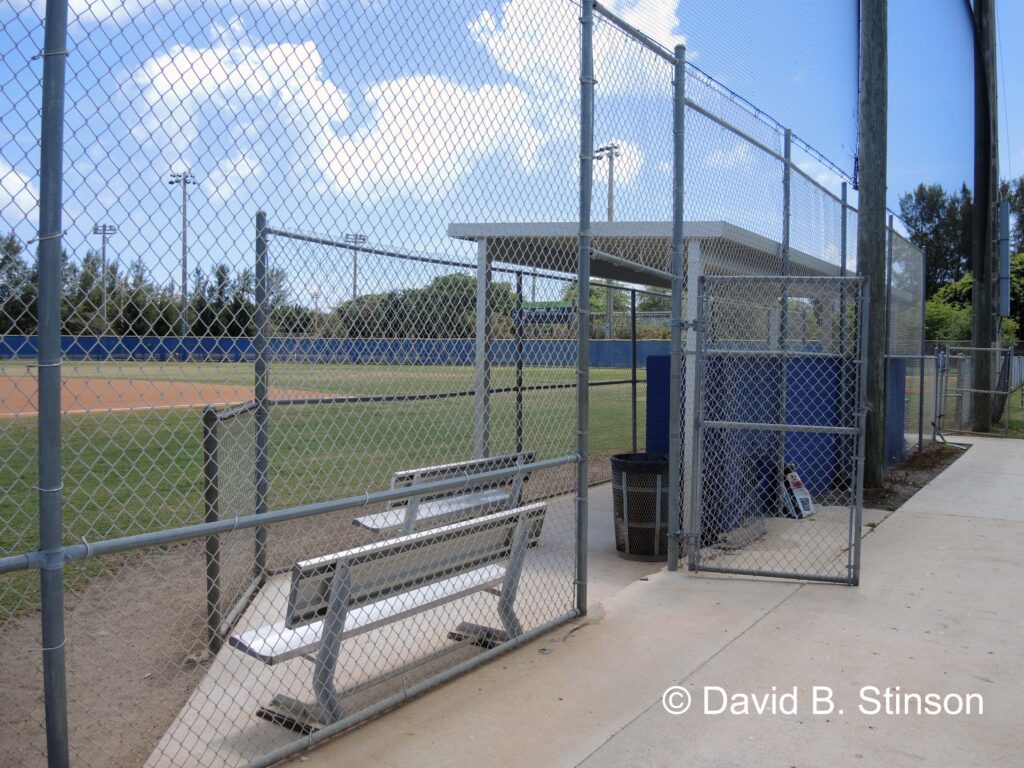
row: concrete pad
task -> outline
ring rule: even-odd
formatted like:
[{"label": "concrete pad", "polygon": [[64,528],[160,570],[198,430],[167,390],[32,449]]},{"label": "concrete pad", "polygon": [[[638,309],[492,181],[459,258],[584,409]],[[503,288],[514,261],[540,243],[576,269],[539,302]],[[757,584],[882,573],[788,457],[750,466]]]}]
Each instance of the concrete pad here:
[{"label": "concrete pad", "polygon": [[[674,766],[682,754],[694,765],[845,765],[884,766],[922,765],[979,766],[1018,765],[1024,750],[1024,736],[1019,727],[1020,681],[1024,680],[1024,660],[1020,655],[1020,639],[1024,634],[1024,604],[1019,581],[1024,560],[1024,526],[999,521],[946,518],[938,528],[934,515],[896,512],[864,546],[864,578],[859,589],[838,589],[820,585],[803,585],[767,617],[684,681],[696,704],[682,716],[667,715],[659,699],[582,763],[587,767],[631,765]],[[858,711],[862,685],[921,693],[981,693],[985,710],[981,717],[865,715]],[[703,687],[717,686],[733,692],[799,691],[799,715],[708,715],[701,712]],[[843,715],[812,715],[810,698],[813,686],[829,686]],[[717,707],[719,695],[712,692],[711,706]]]},{"label": "concrete pad", "polygon": [[736,579],[699,579],[662,571],[641,582],[637,582],[609,598],[588,624],[556,631],[496,660],[305,756],[307,766],[361,765],[394,766],[525,766],[576,765],[660,697],[667,684],[692,674],[709,658],[763,618],[779,603],[799,588],[797,584]]},{"label": "concrete pad", "polygon": [[[1009,468],[1024,466],[1024,442],[981,440],[936,480],[940,492],[918,494],[864,538],[862,584],[858,588],[660,572],[609,596],[586,624],[557,630],[303,756],[304,765],[456,766],[675,765],[746,766],[874,765],[1019,766],[1024,744],[1017,707],[1024,678],[1019,642],[1024,633],[1024,526],[1015,503],[1024,487],[1024,475]],[[661,706],[662,692],[675,683],[696,691],[706,685],[758,694],[797,686],[804,709],[799,715],[753,716],[668,715]],[[985,713],[976,717],[865,715],[856,712],[864,685],[900,687],[905,693],[982,693]],[[807,699],[812,685],[831,686],[844,715],[811,715]],[[1001,491],[977,490],[979,466],[999,478]],[[941,497],[958,512],[946,512]]]},{"label": "concrete pad", "polygon": [[[161,768],[193,761],[199,764],[243,764],[292,742],[298,734],[255,716],[279,692],[304,701],[312,698],[312,662],[303,657],[270,667],[226,645],[210,661],[204,676],[145,762],[146,768]],[[394,623],[386,628],[344,640],[338,675],[346,711],[356,711],[400,688],[481,652],[471,645],[454,646],[447,633],[463,621],[499,627],[494,595],[477,594]],[[545,623],[574,607],[575,545],[575,505],[572,495],[550,499],[540,544],[528,553],[520,586],[517,613],[526,629]],[[590,490],[590,600],[594,606],[634,582],[662,568],[662,562],[627,561],[616,556],[610,483]],[[286,573],[274,576],[257,593],[235,627],[235,633],[263,627],[283,619],[291,577]]]}]

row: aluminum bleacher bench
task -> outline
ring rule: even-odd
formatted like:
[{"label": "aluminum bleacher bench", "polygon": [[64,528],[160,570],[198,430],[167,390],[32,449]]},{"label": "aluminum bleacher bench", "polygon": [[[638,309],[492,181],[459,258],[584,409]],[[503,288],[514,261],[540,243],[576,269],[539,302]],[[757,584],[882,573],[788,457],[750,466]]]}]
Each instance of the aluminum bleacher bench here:
[{"label": "aluminum bleacher bench", "polygon": [[301,656],[314,655],[313,701],[308,703],[279,694],[258,715],[306,734],[342,718],[343,713],[334,678],[342,641],[477,592],[488,591],[497,594],[501,629],[462,622],[448,637],[492,647],[519,635],[523,630],[514,608],[526,552],[539,540],[547,504],[538,502],[293,564],[286,610],[282,621],[230,636],[229,645],[271,666]]},{"label": "aluminum bleacher bench", "polygon": [[384,512],[354,518],[353,524],[381,534],[411,533],[419,522],[424,522],[448,515],[481,513],[514,507],[519,504],[523,484],[529,479],[529,470],[521,471],[512,476],[499,480],[475,480],[474,475],[531,464],[535,459],[534,452],[523,452],[395,472],[391,484],[392,489],[411,487],[419,484],[461,477],[467,478],[466,484],[454,490],[431,495],[414,496],[406,500],[390,503]]}]

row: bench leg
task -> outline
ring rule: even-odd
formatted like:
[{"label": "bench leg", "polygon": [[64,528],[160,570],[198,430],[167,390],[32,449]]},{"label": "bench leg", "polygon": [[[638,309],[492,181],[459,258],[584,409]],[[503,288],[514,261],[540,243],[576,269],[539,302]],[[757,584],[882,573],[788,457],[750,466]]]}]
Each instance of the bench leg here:
[{"label": "bench leg", "polygon": [[498,603],[498,613],[503,629],[490,627],[468,622],[461,622],[456,629],[449,633],[449,638],[458,641],[468,641],[481,647],[490,648],[521,635],[524,631],[514,609],[520,579],[529,542],[530,528],[526,517],[520,517],[513,536],[510,559],[504,577]]},{"label": "bench leg", "polygon": [[334,683],[334,676],[340,652],[340,648],[347,615],[347,608],[351,593],[350,576],[347,566],[339,564],[332,580],[327,614],[324,619],[323,634],[315,658],[313,687],[317,702],[327,715],[331,717],[330,723],[342,718],[342,713],[338,693]]},{"label": "bench leg", "polygon": [[339,564],[332,579],[328,608],[324,621],[322,637],[314,658],[313,687],[315,702],[305,702],[280,694],[275,696],[269,706],[258,711],[259,716],[303,733],[311,733],[342,718],[343,714],[337,689],[334,680],[344,630],[351,590],[348,568]]}]

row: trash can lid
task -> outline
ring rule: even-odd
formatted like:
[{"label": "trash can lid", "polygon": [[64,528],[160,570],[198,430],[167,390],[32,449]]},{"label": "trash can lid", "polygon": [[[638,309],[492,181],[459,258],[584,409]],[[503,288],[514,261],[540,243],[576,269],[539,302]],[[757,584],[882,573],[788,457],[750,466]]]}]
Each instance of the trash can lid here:
[{"label": "trash can lid", "polygon": [[668,455],[659,453],[624,453],[610,456],[613,470],[631,472],[665,472],[668,467]]}]

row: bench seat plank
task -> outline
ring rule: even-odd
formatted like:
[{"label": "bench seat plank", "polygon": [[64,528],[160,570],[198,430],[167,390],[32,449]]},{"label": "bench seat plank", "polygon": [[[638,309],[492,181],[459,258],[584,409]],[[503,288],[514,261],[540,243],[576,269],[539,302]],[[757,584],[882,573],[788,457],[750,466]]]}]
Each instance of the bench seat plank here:
[{"label": "bench seat plank", "polygon": [[[419,502],[415,521],[419,523],[447,515],[503,506],[509,502],[512,494],[500,489],[489,489],[459,496],[451,496]],[[352,519],[353,524],[376,533],[387,533],[402,529],[405,520],[406,506],[399,506],[382,512]]]},{"label": "bench seat plank", "polygon": [[[500,584],[505,576],[505,566],[492,564],[454,577],[433,583],[405,593],[349,610],[346,618],[344,632],[345,638],[383,626],[398,620]],[[314,652],[320,643],[323,621],[318,621],[289,630],[282,621],[274,624],[231,636],[228,641],[231,646],[270,665]]]}]

